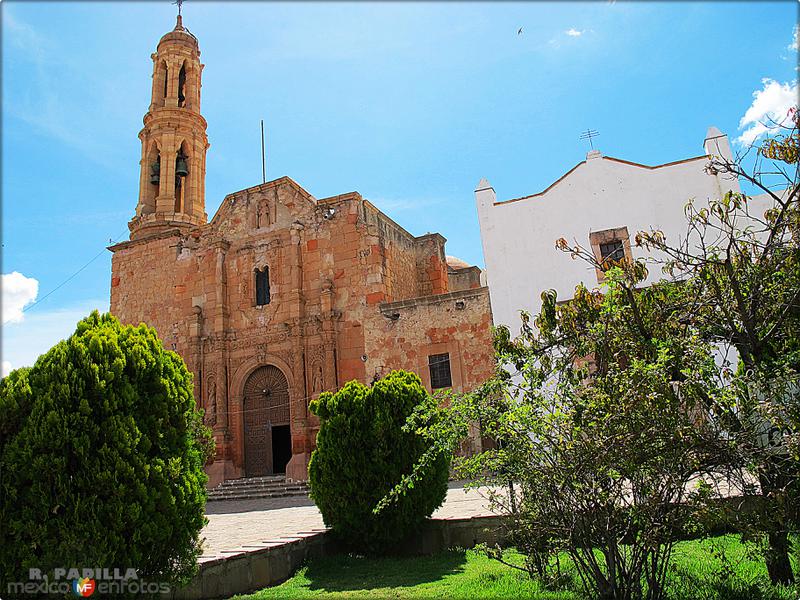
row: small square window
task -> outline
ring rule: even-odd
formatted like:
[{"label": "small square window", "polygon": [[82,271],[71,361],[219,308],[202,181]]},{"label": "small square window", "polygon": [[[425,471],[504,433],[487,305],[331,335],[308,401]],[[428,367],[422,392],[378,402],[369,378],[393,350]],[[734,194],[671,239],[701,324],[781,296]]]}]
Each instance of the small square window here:
[{"label": "small square window", "polygon": [[429,355],[429,366],[431,385],[431,389],[438,389],[452,386],[452,379],[451,374],[449,353]]},{"label": "small square window", "polygon": [[628,230],[625,226],[611,229],[590,232],[589,239],[593,254],[598,263],[596,270],[597,279],[600,284],[605,280],[605,272],[611,268],[622,263],[632,261]]},{"label": "small square window", "polygon": [[624,245],[623,240],[614,240],[607,243],[602,243],[598,246],[600,247],[601,260],[604,270],[607,270],[625,258]]}]

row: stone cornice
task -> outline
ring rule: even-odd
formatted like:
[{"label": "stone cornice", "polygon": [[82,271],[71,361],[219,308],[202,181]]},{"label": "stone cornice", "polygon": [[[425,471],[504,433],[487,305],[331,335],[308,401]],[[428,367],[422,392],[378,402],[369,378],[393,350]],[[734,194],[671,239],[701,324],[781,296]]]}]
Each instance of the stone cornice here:
[{"label": "stone cornice", "polygon": [[379,307],[382,314],[388,317],[393,313],[405,309],[409,309],[424,306],[428,306],[461,300],[484,297],[488,298],[489,294],[488,287],[482,287],[440,294],[418,297],[387,303],[382,303]]}]

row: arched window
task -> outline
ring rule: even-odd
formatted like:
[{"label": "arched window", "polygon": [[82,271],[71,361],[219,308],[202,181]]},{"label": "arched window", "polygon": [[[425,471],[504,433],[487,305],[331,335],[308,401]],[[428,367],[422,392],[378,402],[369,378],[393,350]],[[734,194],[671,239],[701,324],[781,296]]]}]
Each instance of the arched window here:
[{"label": "arched window", "polygon": [[262,306],[270,303],[269,267],[266,266],[261,269],[255,269],[256,306]]}]

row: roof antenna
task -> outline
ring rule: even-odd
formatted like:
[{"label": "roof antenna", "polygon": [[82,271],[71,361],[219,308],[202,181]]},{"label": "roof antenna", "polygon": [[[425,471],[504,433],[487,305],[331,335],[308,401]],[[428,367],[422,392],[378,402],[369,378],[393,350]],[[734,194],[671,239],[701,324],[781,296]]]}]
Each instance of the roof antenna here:
[{"label": "roof antenna", "polygon": [[592,138],[599,136],[599,132],[591,129],[587,129],[586,131],[581,134],[580,139],[589,141],[591,150],[594,150]]}]

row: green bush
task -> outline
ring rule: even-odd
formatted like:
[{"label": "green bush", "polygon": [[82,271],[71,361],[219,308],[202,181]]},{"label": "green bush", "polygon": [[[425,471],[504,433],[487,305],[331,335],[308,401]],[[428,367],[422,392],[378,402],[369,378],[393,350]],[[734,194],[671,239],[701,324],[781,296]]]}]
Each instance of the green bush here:
[{"label": "green bush", "polygon": [[195,406],[190,373],[177,353],[165,351],[154,330],[144,325],[123,327],[113,315],[94,312],[78,324],[75,333],[40,357],[32,368],[14,371],[0,383],[0,590],[13,581],[28,581],[29,567],[52,575],[55,568],[135,568],[141,580],[180,582],[193,574],[200,549],[199,534],[205,523],[204,513],[206,476],[203,470],[208,433]]},{"label": "green bush", "polygon": [[394,371],[369,388],[353,380],[336,393],[327,392],[311,403],[310,410],[320,417],[321,424],[316,447],[309,465],[311,496],[320,510],[326,524],[345,542],[363,552],[382,552],[411,533],[442,504],[447,492],[449,457],[441,455],[433,461],[410,489],[375,515],[373,510],[381,499],[398,483],[403,475],[408,475],[427,447],[425,440],[414,431],[404,431],[403,426],[416,407],[429,406],[434,401],[423,387],[417,375],[402,371]]}]

